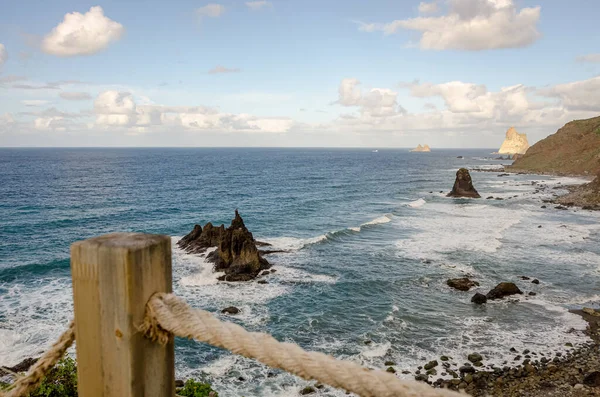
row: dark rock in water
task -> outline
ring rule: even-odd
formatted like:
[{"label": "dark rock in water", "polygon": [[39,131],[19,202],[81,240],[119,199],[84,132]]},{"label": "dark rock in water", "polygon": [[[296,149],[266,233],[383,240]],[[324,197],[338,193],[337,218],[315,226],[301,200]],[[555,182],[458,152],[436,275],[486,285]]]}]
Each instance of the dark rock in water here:
[{"label": "dark rock in water", "polygon": [[183,380],[175,380],[175,386],[176,388],[180,388],[184,387],[185,383]]},{"label": "dark rock in water", "polygon": [[487,297],[484,295],[480,293],[476,293],[471,299],[471,302],[477,304],[483,304],[487,302]]},{"label": "dark rock in water", "polygon": [[534,292],[529,292],[528,295],[531,296],[535,296],[538,294]]},{"label": "dark rock in water", "polygon": [[476,372],[476,369],[473,367],[469,365],[469,366],[466,365],[459,368],[459,372],[462,374],[466,374],[471,373],[471,374]]},{"label": "dark rock in water", "polygon": [[483,360],[483,357],[478,353],[473,353],[468,355],[468,360],[473,363],[475,363],[479,362]]},{"label": "dark rock in water", "polygon": [[438,366],[438,362],[435,360],[433,360],[424,365],[424,369],[427,370],[429,370]]},{"label": "dark rock in water", "polygon": [[530,282],[534,284],[538,284],[541,282],[537,279],[535,279]]},{"label": "dark rock in water", "polygon": [[594,387],[600,387],[600,371],[595,371],[588,374],[584,377],[583,383],[586,385]]},{"label": "dark rock in water", "polygon": [[526,276],[521,276],[519,277],[523,280],[530,280],[530,277]]},{"label": "dark rock in water", "polygon": [[457,156],[458,159],[464,159],[464,156]]},{"label": "dark rock in water", "polygon": [[387,368],[386,371],[387,372],[392,373],[396,373],[396,370],[392,367],[391,366]]},{"label": "dark rock in water", "polygon": [[268,284],[268,281],[264,280],[258,280],[257,283],[260,284]]},{"label": "dark rock in water", "polygon": [[392,361],[387,361],[383,364],[386,366],[392,366],[396,365],[396,363]]},{"label": "dark rock in water", "polygon": [[314,387],[310,386],[306,386],[305,388],[300,391],[300,395],[307,395],[309,394],[316,393],[316,389]]},{"label": "dark rock in water", "polygon": [[[181,239],[177,244],[188,253],[204,253],[208,248],[215,247],[218,248],[207,256],[207,260],[213,262],[215,271],[225,272],[224,276],[218,278],[222,281],[246,281],[254,279],[261,271],[270,267],[268,261],[262,257],[257,248],[257,243],[254,239],[251,232],[249,232],[237,210],[235,216],[227,230],[223,225],[215,228],[211,223],[207,223],[203,230],[200,225],[196,225],[192,231]],[[258,243],[263,246],[268,243]]]},{"label": "dark rock in water", "polygon": [[504,282],[499,284],[487,293],[486,297],[491,300],[505,298],[503,297],[518,294],[522,294],[522,291],[513,283],[508,282]]},{"label": "dark rock in water", "polygon": [[561,210],[567,210],[568,208],[564,206],[560,205],[553,208]]},{"label": "dark rock in water", "polygon": [[448,286],[461,291],[467,291],[473,287],[478,286],[480,286],[478,282],[473,281],[466,277],[462,277],[464,278],[459,278],[451,279],[447,280],[447,284]]},{"label": "dark rock in water", "polygon": [[255,243],[257,247],[268,246],[272,246],[272,244],[266,242],[256,241],[255,239]]},{"label": "dark rock in water", "polygon": [[539,208],[545,209],[548,207],[545,205],[543,205]]},{"label": "dark rock in water", "polygon": [[496,197],[495,200],[504,200],[504,199],[500,197]]},{"label": "dark rock in water", "polygon": [[494,197],[493,196],[489,196],[485,199],[489,200],[490,199],[494,199]]},{"label": "dark rock in water", "polygon": [[415,376],[415,381],[428,382],[428,375],[422,374],[418,374],[420,375]]},{"label": "dark rock in water", "polygon": [[[0,367],[0,376],[11,373],[20,373],[28,371],[30,368],[32,366],[37,362],[39,358],[26,358],[14,366],[12,367]],[[8,372],[3,370],[7,368]]]},{"label": "dark rock in water", "polygon": [[234,315],[239,313],[240,311],[237,307],[231,306],[222,310],[221,313],[225,313]]},{"label": "dark rock in water", "polygon": [[447,197],[463,197],[478,198],[482,197],[478,193],[473,186],[471,177],[468,170],[465,168],[460,168],[457,172],[455,182],[452,191],[448,193]]}]

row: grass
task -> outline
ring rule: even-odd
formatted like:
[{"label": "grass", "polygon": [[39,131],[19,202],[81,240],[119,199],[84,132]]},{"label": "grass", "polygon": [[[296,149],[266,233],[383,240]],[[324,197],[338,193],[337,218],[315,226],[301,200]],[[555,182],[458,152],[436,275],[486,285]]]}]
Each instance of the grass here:
[{"label": "grass", "polygon": [[212,389],[210,384],[206,383],[198,382],[190,379],[185,382],[184,387],[177,392],[178,395],[184,397],[208,397],[211,392],[214,392],[214,396],[218,397],[218,393]]}]

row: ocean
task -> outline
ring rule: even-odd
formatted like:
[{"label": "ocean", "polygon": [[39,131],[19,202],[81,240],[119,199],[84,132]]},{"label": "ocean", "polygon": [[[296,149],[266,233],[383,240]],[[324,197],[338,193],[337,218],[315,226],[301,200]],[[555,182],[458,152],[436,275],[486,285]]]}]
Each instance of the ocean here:
[{"label": "ocean", "polygon": [[[173,249],[174,292],[193,305],[253,331],[269,332],[276,338],[373,368],[384,368],[384,361],[395,361],[398,377],[413,377],[403,373],[445,353],[461,364],[469,353],[480,352],[488,364],[513,360],[509,348],[540,352],[565,351],[565,343],[586,343],[585,323],[567,309],[600,304],[600,230],[599,213],[575,209],[559,210],[541,201],[564,191],[563,185],[584,182],[575,178],[528,175],[499,176],[494,172],[470,172],[482,199],[446,199],[459,167],[482,168],[510,162],[494,160],[490,149],[435,150],[430,153],[410,153],[406,150],[328,149],[0,149],[0,365],[11,365],[44,351],[66,327],[72,316],[69,246],[75,241],[118,230],[172,235]],[[278,272],[265,278],[269,284],[219,282],[202,256],[185,254],[174,243],[197,223],[229,224],[237,208],[254,237],[288,252],[266,256]],[[221,396],[297,396],[300,389],[310,383],[206,345],[178,339],[176,343],[176,375],[181,379],[193,377],[211,382]],[[475,291],[486,292],[501,281],[514,281],[526,294],[477,307],[469,302]],[[477,289],[463,293],[446,287],[446,279],[468,275],[482,285]],[[242,309],[238,316],[221,315],[220,309],[233,305]],[[319,391],[320,396],[342,396],[346,393],[328,388]],[[539,286],[520,279],[520,275],[540,279]],[[540,183],[549,188],[536,192]]]}]

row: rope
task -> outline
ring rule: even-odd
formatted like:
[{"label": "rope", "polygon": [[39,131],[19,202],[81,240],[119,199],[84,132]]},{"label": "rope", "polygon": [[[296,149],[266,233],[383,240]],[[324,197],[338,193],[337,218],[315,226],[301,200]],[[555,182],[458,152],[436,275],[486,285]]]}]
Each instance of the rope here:
[{"label": "rope", "polygon": [[255,359],[271,367],[284,370],[307,380],[316,380],[322,383],[354,393],[362,397],[456,397],[465,395],[443,389],[435,389],[426,384],[413,381],[403,381],[391,374],[377,370],[372,371],[348,361],[337,360],[330,356],[316,352],[307,352],[295,344],[279,342],[269,335],[263,333],[249,332],[234,323],[222,322],[206,311],[190,308],[184,301],[172,294],[157,293],[148,302],[146,308],[146,317],[140,329],[146,336],[163,344],[169,340],[170,334],[200,341],[218,347],[224,348],[242,356]]},{"label": "rope", "polygon": [[75,324],[72,320],[69,327],[50,348],[29,370],[24,376],[20,377],[14,382],[6,393],[0,393],[1,397],[16,397],[27,396],[39,386],[48,372],[63,356],[67,349],[71,346],[75,339]]}]

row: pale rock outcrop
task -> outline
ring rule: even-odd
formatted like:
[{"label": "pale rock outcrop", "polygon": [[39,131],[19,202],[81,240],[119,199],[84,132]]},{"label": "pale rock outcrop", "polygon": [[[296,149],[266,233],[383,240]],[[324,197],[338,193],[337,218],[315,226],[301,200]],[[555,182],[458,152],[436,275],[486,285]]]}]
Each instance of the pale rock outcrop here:
[{"label": "pale rock outcrop", "polygon": [[508,154],[513,155],[518,154],[520,155],[525,154],[529,147],[526,134],[518,133],[514,127],[510,127],[506,133],[506,137],[498,152],[500,154]]},{"label": "pale rock outcrop", "polygon": [[430,147],[426,144],[423,146],[420,145],[420,144],[414,149],[410,150],[410,152],[431,152],[431,151]]}]

